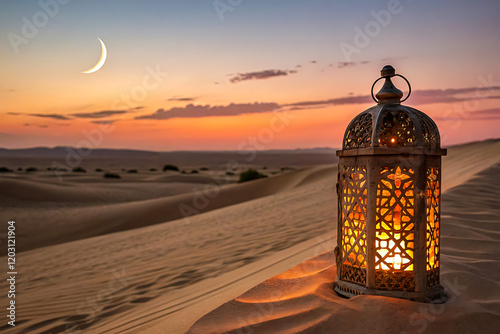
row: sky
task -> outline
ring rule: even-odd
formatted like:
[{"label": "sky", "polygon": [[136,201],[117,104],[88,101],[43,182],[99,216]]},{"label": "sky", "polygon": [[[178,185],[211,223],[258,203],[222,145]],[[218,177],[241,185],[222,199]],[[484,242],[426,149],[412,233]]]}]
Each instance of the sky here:
[{"label": "sky", "polygon": [[[497,62],[500,51],[500,1],[425,1],[397,0],[383,1],[211,0],[147,1],[41,0],[37,1],[1,1],[0,6],[0,70],[0,147],[12,148],[68,146],[92,148],[128,148],[161,151],[184,150],[208,150],[287,149],[321,147],[340,147],[345,128],[356,115],[374,104],[370,97],[370,89],[384,65],[391,64],[412,83],[412,94],[404,104],[417,108],[432,117],[440,129],[443,146],[499,137],[500,117],[500,67]],[[106,45],[107,57],[103,68],[91,74],[81,73],[95,65],[101,55],[99,37]],[[397,87],[407,93],[406,83],[400,78],[393,80]]]}]

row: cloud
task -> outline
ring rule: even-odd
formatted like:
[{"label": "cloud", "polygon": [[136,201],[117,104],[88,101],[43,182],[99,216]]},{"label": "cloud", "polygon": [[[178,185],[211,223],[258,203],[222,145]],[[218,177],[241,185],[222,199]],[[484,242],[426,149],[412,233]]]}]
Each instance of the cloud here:
[{"label": "cloud", "polygon": [[72,119],[68,117],[60,114],[26,114],[29,116],[45,118],[50,118],[58,120],[68,120]]},{"label": "cloud", "polygon": [[352,62],[352,61],[350,62],[338,62],[337,65],[338,68],[342,68],[352,66],[361,65],[369,63],[369,61]]},{"label": "cloud", "polygon": [[500,108],[496,108],[492,109],[487,109],[479,110],[474,113],[478,114],[493,115],[495,115],[500,116]]},{"label": "cloud", "polygon": [[245,114],[262,113],[274,111],[281,107],[276,103],[262,103],[254,102],[256,103],[238,104],[232,103],[228,105],[224,106],[198,105],[190,104],[184,107],[175,107],[167,110],[159,109],[153,114],[134,117],[136,119],[150,119],[163,120],[175,118],[196,118],[218,116],[232,116]]},{"label": "cloud", "polygon": [[128,112],[124,110],[117,110],[113,111],[101,111],[86,113],[77,113],[70,115],[79,118],[104,118],[115,115],[120,114],[124,114]]},{"label": "cloud", "polygon": [[350,66],[353,66],[357,64],[354,62],[338,62],[337,66],[338,68],[342,68]]},{"label": "cloud", "polygon": [[292,70],[293,71],[285,70],[281,70],[271,69],[273,70],[268,70],[253,72],[243,73],[239,73],[235,75],[234,75],[228,80],[232,83],[237,83],[241,81],[252,80],[268,79],[269,78],[281,76],[286,76],[289,74],[293,74],[297,72],[298,71]]},{"label": "cloud", "polygon": [[94,120],[96,121],[91,121],[91,123],[97,124],[108,125],[112,124],[117,120]]},{"label": "cloud", "polygon": [[9,112],[6,114],[11,115],[24,115],[36,117],[45,118],[50,118],[58,120],[71,120],[71,118],[61,114],[44,114],[30,113],[26,114],[13,112]]},{"label": "cloud", "polygon": [[194,101],[195,99],[196,98],[186,97],[181,97],[175,96],[173,97],[168,99],[167,101],[178,101],[182,102],[186,101],[184,102]]},{"label": "cloud", "polygon": [[[450,109],[449,115],[437,117],[434,117],[435,120],[446,121],[472,120],[500,120],[500,111],[499,107],[494,109],[485,109],[474,111],[468,112],[461,110],[458,112],[454,112]],[[447,112],[443,113],[447,115]]]},{"label": "cloud", "polygon": [[446,89],[444,90],[440,89],[418,90],[412,93],[412,102],[416,104],[448,103],[476,100],[492,99],[499,98],[492,95],[492,91],[500,90],[500,86],[495,86],[491,87],[469,87],[457,89]]},{"label": "cloud", "polygon": [[324,100],[306,101],[298,102],[290,104],[284,106],[296,106],[301,107],[314,106],[331,104],[334,105],[357,104],[370,103],[368,102],[373,101],[370,96],[366,95],[361,96],[350,96]]},{"label": "cloud", "polygon": [[[500,99],[500,96],[492,95],[493,90],[494,91],[500,90],[500,86],[496,86],[492,87],[471,87],[456,89],[440,89],[418,90],[412,92],[411,97],[411,104],[415,105],[419,105],[441,103],[451,103],[489,99]],[[302,106],[300,107],[323,105],[336,105],[357,104],[374,103],[370,95],[366,95],[352,96],[350,92],[348,96],[331,99],[299,102],[285,105],[286,106]]]}]

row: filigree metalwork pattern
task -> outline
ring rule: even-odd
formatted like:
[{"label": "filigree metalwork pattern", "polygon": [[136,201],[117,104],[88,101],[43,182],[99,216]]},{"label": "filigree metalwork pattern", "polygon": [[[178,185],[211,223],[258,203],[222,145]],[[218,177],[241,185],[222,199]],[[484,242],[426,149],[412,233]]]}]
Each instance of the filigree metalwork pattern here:
[{"label": "filigree metalwork pattern", "polygon": [[381,270],[376,270],[375,283],[377,289],[403,291],[414,291],[415,287],[414,278],[414,272],[409,272],[403,271],[393,272]]},{"label": "filigree metalwork pattern", "polygon": [[343,144],[343,149],[365,148],[371,146],[372,126],[372,115],[368,113],[365,113],[358,116],[353,121],[350,127],[346,132]]},{"label": "filigree metalwork pattern", "polygon": [[420,112],[421,113],[416,113],[420,121],[422,129],[422,142],[424,146],[433,147],[438,147],[440,144],[438,138],[438,131],[436,126],[434,122],[425,114]]},{"label": "filigree metalwork pattern", "polygon": [[353,267],[353,266],[343,264],[342,267],[342,278],[343,280],[355,283],[365,284],[366,280],[366,268]]},{"label": "filigree metalwork pattern", "polygon": [[[440,225],[439,216],[440,218],[439,209],[440,188],[439,181],[439,169],[435,167],[432,167],[427,169],[426,194],[426,210],[427,224],[426,232],[427,266],[427,271],[431,271],[439,267],[439,253],[440,249],[439,240]],[[427,282],[432,285],[430,286],[439,284],[439,278],[436,276],[432,282]]]},{"label": "filigree metalwork pattern", "polygon": [[[414,200],[414,169],[397,166],[398,167],[383,167],[380,171],[380,181],[377,185],[376,216],[376,244],[375,265],[377,272],[387,271],[384,278],[376,278],[377,288],[391,289],[393,290],[414,288]],[[404,278],[404,282],[399,281]],[[404,272],[410,274],[402,274]]]},{"label": "filigree metalwork pattern", "polygon": [[341,211],[341,249],[342,279],[348,280],[357,283],[365,284],[365,274],[361,275],[358,270],[354,272],[346,267],[366,268],[366,216],[367,194],[367,172],[365,166],[357,166],[355,167],[344,167],[342,176]]},{"label": "filigree metalwork pattern", "polygon": [[413,122],[406,112],[399,110],[388,111],[384,117],[381,124],[381,128],[378,141],[379,146],[397,147],[408,146],[416,146],[417,144],[415,133],[415,128]]}]

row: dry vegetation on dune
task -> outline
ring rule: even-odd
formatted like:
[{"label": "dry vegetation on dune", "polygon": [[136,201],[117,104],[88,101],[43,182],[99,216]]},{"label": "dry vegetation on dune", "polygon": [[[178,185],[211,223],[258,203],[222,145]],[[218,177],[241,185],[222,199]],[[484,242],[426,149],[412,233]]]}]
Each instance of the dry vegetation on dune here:
[{"label": "dry vegetation on dune", "polygon": [[[325,165],[281,171],[282,166],[295,166],[291,163],[274,164],[268,162],[253,167],[266,174],[279,173],[270,177],[237,184],[238,174],[250,166],[245,166],[227,178],[221,172],[219,187],[206,189],[213,191],[207,201],[200,200],[200,194],[208,183],[215,183],[212,172],[219,170],[208,161],[182,169],[200,171],[197,175],[161,170],[164,164],[120,165],[113,170],[105,161],[100,160],[94,165],[85,166],[87,173],[68,173],[63,183],[59,183],[43,169],[34,172],[4,173],[0,176],[1,219],[15,217],[24,249],[17,257],[22,269],[19,276],[19,322],[15,329],[6,332],[50,333],[68,329],[84,329],[83,333],[181,333],[186,331],[198,318],[270,277],[278,274],[329,248],[318,247],[318,242],[336,237],[336,165]],[[491,166],[500,163],[500,140],[451,147],[443,165],[443,277],[463,279],[469,285],[460,300],[445,310],[445,329],[471,316],[486,323],[497,323],[499,302],[489,291],[497,289],[498,248],[498,184],[486,181],[499,171]],[[321,287],[294,291],[296,299],[311,309],[310,316],[300,318],[314,328],[359,315],[362,310],[383,321],[373,307],[383,307],[365,298],[348,305],[332,300]],[[289,304],[283,304],[284,312],[274,314],[276,321],[266,318],[263,322],[286,321],[286,312],[295,312],[291,319],[298,319],[301,311],[289,309]],[[183,219],[180,204],[195,208],[196,215]],[[346,307],[343,312],[333,318],[324,314],[340,304]],[[205,317],[193,329],[194,334],[214,323]],[[104,172],[95,172],[96,168],[120,174],[121,179],[103,178]],[[329,271],[317,270],[311,277],[322,277]],[[394,309],[406,310],[407,305],[393,303]],[[218,325],[232,327],[236,324],[219,321]],[[137,169],[138,173],[121,172],[122,165],[126,170]],[[6,282],[0,282],[0,290],[6,289]],[[483,171],[489,176],[473,176]],[[319,260],[327,267],[327,257]],[[393,311],[400,316],[406,315],[403,311]],[[158,171],[147,171],[154,166]],[[470,299],[474,302],[462,304]]]}]

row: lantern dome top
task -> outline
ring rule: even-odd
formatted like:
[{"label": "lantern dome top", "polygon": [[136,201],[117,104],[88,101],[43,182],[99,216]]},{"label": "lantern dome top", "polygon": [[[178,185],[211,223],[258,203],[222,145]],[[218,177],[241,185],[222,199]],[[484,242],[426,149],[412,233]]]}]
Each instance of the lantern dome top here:
[{"label": "lantern dome top", "polygon": [[[347,128],[343,139],[342,148],[338,155],[357,155],[363,152],[367,154],[384,154],[419,153],[435,155],[445,155],[447,151],[440,148],[440,137],[438,128],[432,119],[424,113],[416,109],[400,104],[409,97],[401,101],[403,95],[402,91],[395,87],[390,77],[401,76],[408,84],[410,88],[408,95],[411,93],[411,88],[407,79],[396,73],[392,66],[388,65],[381,70],[381,77],[372,85],[372,97],[378,104],[357,115],[350,123]],[[385,79],[385,83],[374,98],[373,93],[373,87],[380,79]],[[356,152],[346,152],[351,150],[356,150]]]}]

